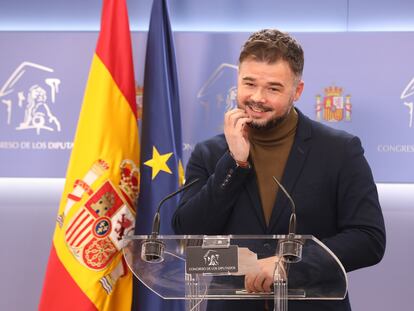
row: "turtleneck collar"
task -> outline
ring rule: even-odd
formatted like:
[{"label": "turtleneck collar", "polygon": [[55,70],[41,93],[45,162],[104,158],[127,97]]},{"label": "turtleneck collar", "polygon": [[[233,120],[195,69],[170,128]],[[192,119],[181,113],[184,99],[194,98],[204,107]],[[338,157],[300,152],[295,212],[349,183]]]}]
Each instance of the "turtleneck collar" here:
[{"label": "turtleneck collar", "polygon": [[249,128],[249,139],[253,144],[267,146],[271,146],[276,145],[283,141],[288,137],[295,133],[297,127],[298,119],[298,114],[294,108],[292,108],[289,113],[286,119],[279,124],[272,128],[264,130],[262,129]]}]

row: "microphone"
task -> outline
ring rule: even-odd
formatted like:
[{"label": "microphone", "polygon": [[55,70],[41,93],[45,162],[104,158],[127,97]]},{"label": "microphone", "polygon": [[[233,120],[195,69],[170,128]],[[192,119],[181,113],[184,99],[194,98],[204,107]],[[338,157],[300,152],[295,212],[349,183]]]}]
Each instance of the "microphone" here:
[{"label": "microphone", "polygon": [[281,239],[279,243],[279,254],[284,258],[285,262],[290,263],[296,263],[301,261],[302,256],[302,252],[303,242],[299,239],[296,238],[296,206],[293,199],[288,192],[275,176],[272,176],[274,181],[279,187],[288,199],[290,203],[291,207],[291,214],[289,222],[289,228],[288,235],[287,239]]},{"label": "microphone", "polygon": [[152,235],[153,237],[158,235],[159,234],[160,226],[160,209],[164,202],[168,200],[176,195],[189,188],[194,184],[199,181],[199,178],[197,178],[186,184],[174,192],[168,195],[163,199],[160,202],[158,206],[156,214],[154,216],[152,230]]},{"label": "microphone", "polygon": [[164,257],[163,255],[165,247],[164,243],[159,240],[158,239],[160,228],[160,210],[163,203],[180,193],[189,188],[199,181],[199,178],[197,178],[186,184],[174,192],[168,195],[160,201],[153,219],[151,238],[144,241],[142,246],[141,257],[145,262],[154,263],[158,263],[164,261]]},{"label": "microphone", "polygon": [[296,206],[292,198],[285,188],[284,187],[277,179],[275,176],[272,176],[274,181],[275,181],[286,196],[288,199],[291,205],[291,215],[289,223],[289,235],[293,234],[294,236],[296,232]]}]

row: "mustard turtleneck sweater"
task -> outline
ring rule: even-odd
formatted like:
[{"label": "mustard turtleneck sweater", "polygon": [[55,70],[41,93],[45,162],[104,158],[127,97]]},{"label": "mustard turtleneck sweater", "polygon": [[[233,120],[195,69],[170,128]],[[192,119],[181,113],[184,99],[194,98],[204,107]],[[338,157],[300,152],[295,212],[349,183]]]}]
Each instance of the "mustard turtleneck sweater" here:
[{"label": "mustard turtleneck sweater", "polygon": [[268,130],[249,128],[249,140],[251,145],[250,154],[256,174],[261,202],[267,226],[269,223],[278,190],[278,186],[273,180],[272,176],[274,176],[281,182],[283,174],[290,151],[294,141],[298,120],[298,116],[296,110],[292,108],[287,118],[273,128]]}]

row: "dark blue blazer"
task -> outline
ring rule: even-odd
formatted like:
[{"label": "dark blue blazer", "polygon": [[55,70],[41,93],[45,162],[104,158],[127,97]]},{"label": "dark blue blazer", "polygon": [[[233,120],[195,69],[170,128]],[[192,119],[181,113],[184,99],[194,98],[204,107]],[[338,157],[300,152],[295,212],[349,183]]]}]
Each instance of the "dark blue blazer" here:
[{"label": "dark blue blazer", "polygon": [[[281,182],[296,202],[297,224],[297,233],[314,235],[329,247],[340,260],[348,272],[360,268],[376,264],[381,260],[385,249],[385,228],[376,187],[359,138],[342,131],[336,130],[311,120],[298,110],[299,115],[297,131]],[[197,144],[187,164],[186,175],[187,182],[199,177],[199,182],[184,193],[172,221],[173,228],[177,234],[205,234],[209,235],[228,234],[250,235],[281,234],[287,234],[291,209],[286,197],[279,191],[268,226],[266,225],[259,194],[254,168],[248,169],[237,167],[229,152],[224,135],[219,135],[204,142]],[[289,311],[334,310],[351,310],[348,297],[342,301],[289,302]],[[215,301],[208,304],[210,310],[264,310],[263,301],[237,302]]]}]

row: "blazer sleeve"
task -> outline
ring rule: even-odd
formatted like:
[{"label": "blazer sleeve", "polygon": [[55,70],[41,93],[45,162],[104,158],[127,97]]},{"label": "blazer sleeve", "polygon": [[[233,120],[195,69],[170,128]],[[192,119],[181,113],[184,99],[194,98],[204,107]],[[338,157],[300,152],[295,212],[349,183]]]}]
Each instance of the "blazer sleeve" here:
[{"label": "blazer sleeve", "polygon": [[234,204],[240,194],[241,188],[247,176],[251,173],[252,169],[238,167],[233,159],[227,150],[217,150],[217,147],[209,145],[205,143],[201,143],[196,145],[187,165],[186,172],[186,181],[191,181],[198,178],[199,180],[196,184],[185,191],[181,197],[179,205],[172,218],[172,225],[176,234],[222,234],[228,219],[233,209]]},{"label": "blazer sleeve", "polygon": [[345,155],[338,176],[337,197],[337,234],[329,238],[323,239],[323,242],[334,252],[345,267],[346,271],[350,271],[378,263],[384,255],[386,241],[384,221],[378,198],[378,194],[371,170],[364,156],[364,151],[361,145],[359,138],[354,137],[347,140],[345,148]]}]

